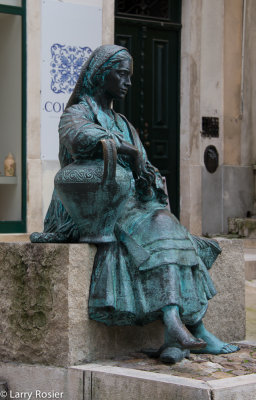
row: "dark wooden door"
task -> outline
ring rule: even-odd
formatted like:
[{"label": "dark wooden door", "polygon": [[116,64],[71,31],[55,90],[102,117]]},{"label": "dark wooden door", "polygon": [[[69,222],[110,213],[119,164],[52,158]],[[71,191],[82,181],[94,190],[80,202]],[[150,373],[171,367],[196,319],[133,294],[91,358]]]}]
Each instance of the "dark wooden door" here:
[{"label": "dark wooden door", "polygon": [[[176,12],[177,22],[169,22],[157,20],[147,16],[142,18],[137,15],[132,18],[120,15],[116,17],[115,32],[115,42],[127,48],[133,56],[134,62],[134,71],[132,79],[132,87],[126,99],[115,104],[115,109],[126,116],[136,128],[144,145],[150,160],[160,171],[166,179],[171,209],[175,215],[179,217],[179,76],[180,54],[180,13]],[[180,6],[180,0],[175,3]]]}]

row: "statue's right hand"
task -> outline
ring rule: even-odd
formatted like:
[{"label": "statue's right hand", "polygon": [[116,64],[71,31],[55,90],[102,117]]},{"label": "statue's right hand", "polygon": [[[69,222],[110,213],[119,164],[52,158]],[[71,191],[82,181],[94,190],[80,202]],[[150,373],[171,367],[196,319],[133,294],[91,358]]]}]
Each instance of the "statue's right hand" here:
[{"label": "statue's right hand", "polygon": [[147,174],[145,166],[145,161],[144,161],[142,156],[140,152],[137,149],[137,151],[134,158],[133,163],[133,171],[136,179],[139,179],[143,177]]}]

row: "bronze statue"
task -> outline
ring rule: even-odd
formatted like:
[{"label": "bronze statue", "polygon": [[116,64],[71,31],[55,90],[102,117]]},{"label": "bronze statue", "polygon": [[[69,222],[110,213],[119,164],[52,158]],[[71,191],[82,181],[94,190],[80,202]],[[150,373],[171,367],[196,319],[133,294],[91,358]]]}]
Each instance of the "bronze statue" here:
[{"label": "bronze statue", "polygon": [[[192,236],[166,208],[166,196],[161,175],[150,163],[136,131],[123,115],[116,114],[112,107],[112,99],[123,99],[131,85],[132,59],[126,48],[113,45],[105,45],[96,49],[83,67],[76,86],[61,118],[59,127],[60,149],[59,155],[61,170],[56,176],[53,197],[45,219],[44,233],[31,234],[31,242],[92,242],[98,245],[91,282],[89,305],[89,318],[110,325],[143,325],[160,318],[165,325],[165,341],[158,350],[144,350],[149,356],[157,357],[166,362],[176,362],[188,355],[190,350],[200,353],[222,354],[237,351],[238,347],[221,341],[205,329],[202,321],[207,309],[208,301],[217,293],[208,272],[221,250],[216,241]],[[108,179],[104,190],[98,190]],[[119,171],[115,179],[116,163]],[[122,178],[125,184],[120,190]]]}]

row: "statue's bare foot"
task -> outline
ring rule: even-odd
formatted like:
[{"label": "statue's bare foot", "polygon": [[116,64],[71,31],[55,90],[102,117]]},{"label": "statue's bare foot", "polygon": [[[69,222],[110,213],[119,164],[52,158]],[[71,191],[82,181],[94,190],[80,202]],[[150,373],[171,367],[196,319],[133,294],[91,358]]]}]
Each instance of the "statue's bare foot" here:
[{"label": "statue's bare foot", "polygon": [[206,343],[202,339],[198,337],[194,337],[189,331],[182,323],[180,319],[178,306],[167,306],[162,309],[163,313],[163,319],[167,332],[167,339],[165,343],[170,347],[176,347],[174,343],[178,343],[183,349],[200,349],[206,346]]},{"label": "statue's bare foot", "polygon": [[199,323],[199,324],[195,326],[189,327],[189,329],[194,336],[202,338],[207,344],[205,348],[192,350],[193,353],[213,354],[217,355],[220,354],[226,354],[238,351],[240,349],[238,346],[223,342],[211,333],[207,331],[202,322]]}]

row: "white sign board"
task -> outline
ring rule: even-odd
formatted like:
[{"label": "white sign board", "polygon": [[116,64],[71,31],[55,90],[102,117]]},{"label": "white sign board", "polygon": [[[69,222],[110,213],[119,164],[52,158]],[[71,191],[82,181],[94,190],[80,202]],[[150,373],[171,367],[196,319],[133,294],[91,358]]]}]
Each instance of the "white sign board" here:
[{"label": "white sign board", "polygon": [[59,147],[58,126],[60,117],[71,94],[79,75],[81,67],[92,51],[102,43],[102,8],[89,2],[83,5],[79,4],[64,2],[57,0],[42,0],[42,52],[41,75],[41,160],[57,160]]}]

